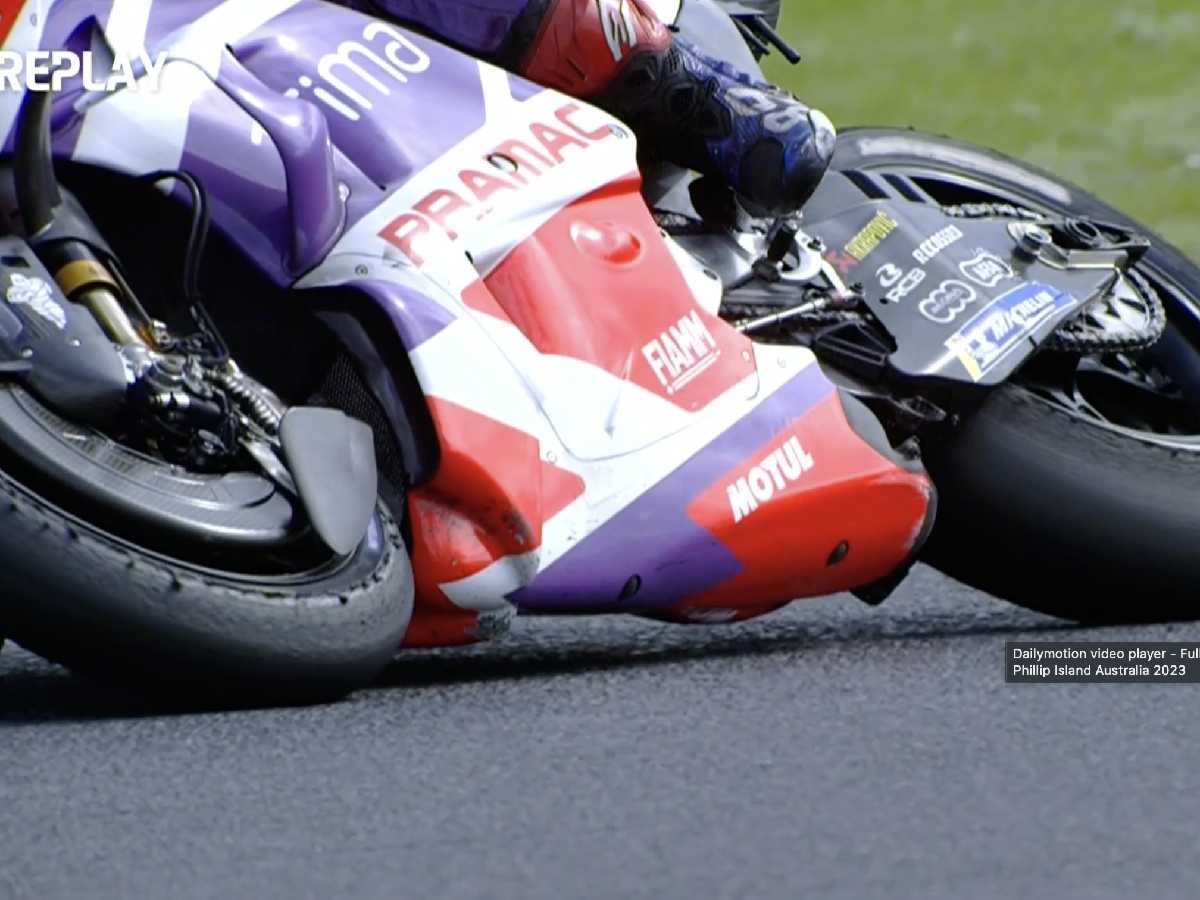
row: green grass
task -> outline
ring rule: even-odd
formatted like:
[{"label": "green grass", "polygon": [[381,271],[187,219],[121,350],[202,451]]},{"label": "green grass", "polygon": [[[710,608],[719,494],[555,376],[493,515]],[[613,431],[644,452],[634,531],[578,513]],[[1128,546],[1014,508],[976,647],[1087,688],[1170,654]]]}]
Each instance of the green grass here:
[{"label": "green grass", "polygon": [[1200,260],[1200,2],[1192,0],[785,0],[782,30],[805,57],[800,67],[790,68],[776,56],[767,69],[772,78],[827,113],[838,125],[900,125],[941,133],[989,146],[1035,163],[1086,188],[1157,229],[1191,255]]}]

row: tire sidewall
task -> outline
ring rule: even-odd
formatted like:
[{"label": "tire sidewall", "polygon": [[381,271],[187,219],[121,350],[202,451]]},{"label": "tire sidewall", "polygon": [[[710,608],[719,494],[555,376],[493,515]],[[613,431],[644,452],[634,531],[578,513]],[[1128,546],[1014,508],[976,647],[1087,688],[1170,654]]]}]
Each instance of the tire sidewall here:
[{"label": "tire sidewall", "polygon": [[390,660],[403,639],[413,608],[413,578],[399,527],[382,504],[361,547],[334,572],[292,584],[262,584],[245,577],[213,572],[153,554],[61,510],[6,474],[0,472],[0,617],[7,635],[33,651],[78,670],[136,681],[140,688],[226,688],[236,685],[243,696],[328,697],[369,682]]}]

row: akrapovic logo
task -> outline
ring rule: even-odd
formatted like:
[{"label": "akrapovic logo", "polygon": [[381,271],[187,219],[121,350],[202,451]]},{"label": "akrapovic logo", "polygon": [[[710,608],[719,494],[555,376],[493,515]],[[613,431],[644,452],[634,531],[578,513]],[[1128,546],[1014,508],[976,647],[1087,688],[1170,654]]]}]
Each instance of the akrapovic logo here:
[{"label": "akrapovic logo", "polygon": [[643,347],[643,355],[668,393],[672,394],[680,390],[717,362],[720,354],[716,341],[696,310],[692,311]]},{"label": "akrapovic logo", "polygon": [[164,52],[152,57],[144,51],[134,56],[100,57],[91,51],[42,50],[20,51],[0,50],[0,92],[60,92],[67,83],[79,78],[86,91],[110,93],[123,90],[152,93],[160,90],[163,71],[170,57]]},{"label": "akrapovic logo", "polygon": [[815,468],[814,458],[804,450],[798,437],[793,435],[781,446],[773,451],[743,477],[727,487],[727,494],[735,524],[749,516],[792,484],[800,480],[803,474]]}]

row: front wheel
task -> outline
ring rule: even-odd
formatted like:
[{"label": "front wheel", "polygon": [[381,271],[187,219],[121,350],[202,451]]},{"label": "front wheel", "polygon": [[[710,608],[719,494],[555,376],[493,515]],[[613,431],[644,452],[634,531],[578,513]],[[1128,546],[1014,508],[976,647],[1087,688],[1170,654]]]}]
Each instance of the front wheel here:
[{"label": "front wheel", "polygon": [[[84,673],[117,678],[141,691],[211,695],[223,703],[304,702],[332,699],[371,681],[390,660],[401,643],[412,613],[414,586],[405,543],[393,515],[380,503],[361,545],[345,559],[321,552],[270,484],[246,472],[224,479],[187,473],[127,449],[103,436],[64,422],[19,388],[0,389],[0,619],[4,636],[49,659]],[[216,534],[240,535],[242,545],[211,539],[186,541],[180,536],[195,523]],[[259,524],[268,520],[266,509],[293,523],[275,539]]]},{"label": "front wheel", "polygon": [[1200,618],[1200,401],[1200,267],[1150,231],[1088,193],[1030,165],[995,152],[945,138],[894,129],[851,129],[843,134],[834,165],[839,170],[883,173],[945,204],[1008,203],[1052,214],[1082,216],[1126,225],[1150,238],[1154,247],[1137,266],[1165,301],[1170,322],[1164,339],[1147,352],[1068,358],[1063,354],[1043,354],[995,392],[947,443],[928,447],[925,460],[941,496],[938,524],[924,554],[928,561],[951,576],[1015,603],[1066,618],[1093,623]]}]

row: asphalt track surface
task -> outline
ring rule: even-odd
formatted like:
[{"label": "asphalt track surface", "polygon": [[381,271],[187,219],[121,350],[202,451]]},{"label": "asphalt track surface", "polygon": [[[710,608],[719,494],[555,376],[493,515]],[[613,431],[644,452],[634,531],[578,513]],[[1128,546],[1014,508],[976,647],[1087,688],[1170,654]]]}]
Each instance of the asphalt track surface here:
[{"label": "asphalt track surface", "polygon": [[323,708],[210,713],[160,709],[78,680],[10,646],[0,657],[0,897],[219,897],[556,898],[1019,898],[1195,897],[1200,883],[1200,686],[1006,686],[1001,679],[1005,639],[1199,639],[1198,625],[1077,630],[980,595],[921,569],[887,605],[875,611],[843,597],[801,604],[765,620],[725,630],[690,630],[621,618],[523,621],[508,642],[480,649],[402,657],[379,687]]}]

